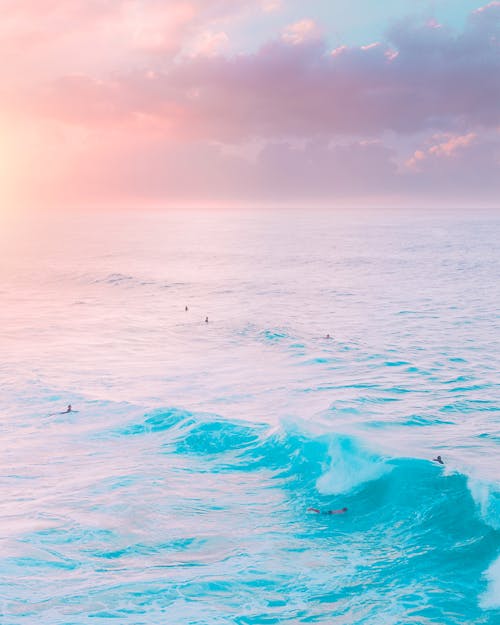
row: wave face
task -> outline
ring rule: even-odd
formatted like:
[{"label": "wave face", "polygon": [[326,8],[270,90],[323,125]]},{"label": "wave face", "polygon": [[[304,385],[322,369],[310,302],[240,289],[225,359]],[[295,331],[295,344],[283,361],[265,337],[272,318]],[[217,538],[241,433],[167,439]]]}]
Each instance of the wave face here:
[{"label": "wave face", "polygon": [[[38,233],[29,251],[7,236],[0,276],[2,326],[0,460],[0,622],[10,625],[108,623],[131,625],[253,625],[315,623],[347,625],[497,625],[500,621],[500,482],[497,367],[498,276],[500,227],[497,218],[477,215],[447,216],[368,214],[363,216],[295,213],[286,217],[244,213],[232,216],[207,212],[196,216],[170,215],[80,217],[78,223],[57,218]],[[344,515],[315,514],[308,507],[325,511],[348,507]],[[62,413],[69,402],[77,412]],[[446,464],[431,461],[439,453]]]},{"label": "wave face", "polygon": [[[491,565],[491,558],[500,548],[500,535],[484,518],[469,489],[466,475],[446,473],[438,464],[415,458],[384,458],[364,448],[359,440],[343,435],[311,436],[298,431],[226,420],[216,415],[163,408],[123,424],[102,428],[103,415],[114,412],[104,405],[94,409],[76,457],[66,458],[59,448],[56,461],[73,470],[53,478],[52,487],[26,501],[5,521],[17,541],[9,540],[2,567],[9,580],[7,609],[16,610],[19,621],[38,618],[55,623],[78,622],[83,613],[96,619],[154,623],[163,614],[171,614],[174,622],[236,622],[240,623],[297,622],[314,612],[317,622],[328,622],[347,613],[351,623],[403,623],[468,622],[495,623],[498,593],[498,562]],[[28,478],[19,468],[8,480],[17,484],[19,495],[36,490],[42,476]],[[346,506],[349,512],[340,516],[307,513],[311,504],[323,511]],[[66,432],[58,436],[60,445],[70,434],[67,427],[74,416],[56,417]],[[32,519],[26,527],[21,519]]]}]

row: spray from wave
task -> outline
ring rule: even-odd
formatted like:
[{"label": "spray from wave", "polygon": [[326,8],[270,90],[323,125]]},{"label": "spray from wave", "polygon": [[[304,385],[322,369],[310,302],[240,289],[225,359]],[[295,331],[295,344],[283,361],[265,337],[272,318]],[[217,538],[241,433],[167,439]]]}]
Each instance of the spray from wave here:
[{"label": "spray from wave", "polygon": [[333,437],[329,445],[328,451],[330,458],[330,465],[327,471],[321,475],[316,484],[318,491],[325,495],[337,495],[349,492],[366,483],[380,478],[391,471],[391,467],[381,458],[363,448],[356,439],[346,436]]},{"label": "spray from wave", "polygon": [[485,573],[484,576],[488,582],[488,587],[481,597],[480,602],[481,607],[485,609],[500,609],[500,556],[490,566]]}]

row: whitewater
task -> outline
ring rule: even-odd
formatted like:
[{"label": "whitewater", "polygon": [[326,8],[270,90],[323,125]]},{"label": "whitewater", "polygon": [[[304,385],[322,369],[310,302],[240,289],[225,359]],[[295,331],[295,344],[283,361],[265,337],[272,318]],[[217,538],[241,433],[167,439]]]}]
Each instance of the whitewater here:
[{"label": "whitewater", "polygon": [[[484,211],[310,211],[206,211],[81,213],[1,217],[0,318],[0,619],[1,625],[111,623],[130,625],[255,625],[313,623],[341,625],[497,625],[500,621],[500,488],[499,335],[500,215]],[[310,506],[323,511],[345,507],[347,514],[331,516],[306,512]],[[75,412],[61,414],[70,403]],[[431,461],[440,454],[445,465]]]}]

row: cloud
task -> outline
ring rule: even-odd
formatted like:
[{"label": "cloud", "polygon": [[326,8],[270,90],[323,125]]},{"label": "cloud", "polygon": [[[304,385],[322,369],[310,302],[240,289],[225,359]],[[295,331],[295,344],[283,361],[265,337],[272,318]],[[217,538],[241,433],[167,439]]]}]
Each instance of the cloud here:
[{"label": "cloud", "polygon": [[369,194],[384,194],[384,185],[396,172],[392,150],[376,143],[349,143],[342,145],[329,145],[313,142],[301,147],[284,142],[268,144],[260,149],[254,157],[225,150],[223,146],[215,144],[157,141],[153,137],[128,143],[104,143],[98,154],[93,143],[97,138],[87,141],[85,147],[77,149],[62,176],[74,180],[73,185],[52,185],[68,205],[80,201],[87,204],[119,203],[126,198],[133,203],[175,205],[182,202],[201,206],[211,203],[287,203],[298,204],[310,201],[325,203],[353,196],[361,200]]},{"label": "cloud", "polygon": [[145,81],[145,72],[131,71],[113,78],[114,88],[110,89],[108,82],[94,83],[92,89],[81,91],[81,81],[62,79],[50,86],[53,106],[45,99],[44,112],[63,119],[74,118],[74,103],[77,98],[80,123],[96,123],[96,101],[105,119],[109,119],[109,110],[132,118],[138,113],[159,118],[171,115],[172,110],[184,111],[178,121],[178,134],[198,132],[200,137],[218,141],[243,141],[253,138],[285,139],[292,137],[378,136],[387,131],[408,134],[434,129],[444,131],[471,130],[476,127],[494,127],[500,123],[500,58],[497,34],[500,23],[500,7],[495,4],[471,16],[464,32],[456,35],[445,28],[424,25],[417,27],[407,22],[391,28],[387,41],[364,46],[336,49],[333,54],[318,37],[315,23],[305,19],[288,27],[281,40],[271,42],[256,52],[229,57],[215,54],[226,41],[224,33],[205,33],[199,43],[200,55],[183,58],[153,70],[154,79]]},{"label": "cloud", "polygon": [[197,40],[193,43],[191,55],[196,56],[200,56],[211,57],[215,56],[225,49],[226,49],[229,43],[229,36],[224,32],[216,32],[206,31],[201,33]]},{"label": "cloud", "polygon": [[59,78],[65,74],[87,73],[94,78],[102,78],[111,73],[127,73],[132,67],[144,67],[146,63],[163,65],[192,48],[205,32],[219,33],[232,23],[253,15],[268,15],[269,6],[266,0],[153,0],[2,0],[2,19],[0,23],[0,43],[4,59],[10,59],[2,65],[2,83],[12,86],[27,86],[35,83]]},{"label": "cloud", "polygon": [[286,43],[294,45],[301,44],[319,39],[321,31],[318,25],[314,20],[308,19],[303,19],[286,27],[282,34],[282,40]]},{"label": "cloud", "polygon": [[278,11],[283,8],[283,0],[262,0],[262,7],[264,12],[270,13]]},{"label": "cloud", "polygon": [[415,151],[413,155],[406,163],[410,169],[417,169],[426,160],[433,157],[444,158],[457,157],[460,152],[472,144],[477,138],[476,133],[471,132],[465,135],[444,135],[431,137],[430,145],[424,149],[419,149]]},{"label": "cloud", "polygon": [[[404,21],[392,26],[385,38],[358,46],[330,47],[318,23],[305,18],[275,32],[275,38],[255,51],[231,52],[228,20],[247,11],[276,11],[283,6],[246,0],[183,1],[92,0],[52,1],[43,4],[21,0],[7,4],[10,18],[0,28],[0,38],[23,32],[16,27],[32,9],[40,18],[39,24],[50,27],[17,63],[4,68],[2,105],[8,117],[28,120],[34,140],[19,135],[26,156],[17,158],[31,193],[75,203],[123,200],[192,203],[255,201],[327,203],[336,199],[358,198],[360,203],[374,198],[497,197],[499,189],[500,65],[499,43],[500,3],[493,2],[471,14],[462,32],[455,33],[442,24]],[[75,28],[75,16],[79,17],[79,30],[64,35],[64,27]]]},{"label": "cloud", "polygon": [[126,133],[112,126],[81,128],[51,122],[42,130],[33,126],[24,129],[23,146],[16,141],[17,172],[23,172],[21,179],[12,172],[5,172],[17,186],[22,200],[64,207],[78,206],[195,206],[282,205],[287,206],[384,205],[434,205],[444,203],[479,205],[493,205],[500,194],[500,133],[485,132],[476,136],[431,134],[415,152],[416,166],[405,166],[395,148],[380,140],[346,140],[270,141],[229,147],[225,144],[196,140],[188,141],[172,132],[158,132],[148,119],[138,119],[135,132]]},{"label": "cloud", "polygon": [[124,26],[129,32],[132,46],[140,50],[154,52],[175,52],[181,47],[187,29],[191,26],[198,15],[198,11],[193,4],[186,2],[170,2],[166,5],[149,6],[146,10],[142,3],[130,1],[124,3],[122,9],[122,17]]},{"label": "cloud", "polygon": [[327,198],[355,197],[360,198],[369,195],[382,193],[388,180],[392,180],[392,188],[397,168],[394,159],[393,151],[380,143],[361,141],[330,145],[320,141],[308,142],[305,146],[295,147],[288,143],[276,143],[268,144],[259,155],[257,162],[259,177],[267,195],[278,199],[284,195],[304,201],[308,198],[323,201]]},{"label": "cloud", "polygon": [[408,170],[414,177],[424,181],[431,188],[454,187],[462,193],[467,191],[474,193],[478,190],[486,192],[500,191],[500,129],[492,131],[485,131],[481,134],[469,133],[464,135],[442,134],[429,136],[406,163]]},{"label": "cloud", "polygon": [[482,14],[489,11],[491,9],[500,7],[500,2],[498,0],[494,1],[493,1],[488,4],[484,6],[480,7],[473,12],[473,14],[477,15]]}]

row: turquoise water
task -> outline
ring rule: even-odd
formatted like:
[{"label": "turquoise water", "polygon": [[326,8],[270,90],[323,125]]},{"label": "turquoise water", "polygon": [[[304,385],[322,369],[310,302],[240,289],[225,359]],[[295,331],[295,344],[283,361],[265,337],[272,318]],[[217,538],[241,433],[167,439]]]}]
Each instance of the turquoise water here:
[{"label": "turquoise water", "polygon": [[[35,623],[218,624],[325,623],[343,625],[495,625],[500,622],[500,417],[498,401],[499,219],[494,213],[377,213],[205,213],[59,217],[3,223],[3,262],[0,270],[1,380],[0,623],[7,625]],[[312,506],[325,510],[347,506],[347,514],[331,516],[306,512]],[[60,414],[69,402],[77,412]],[[431,461],[439,453],[445,466]]]}]

